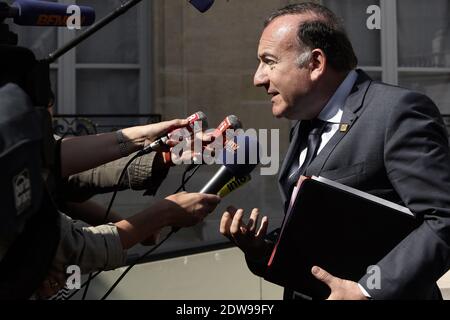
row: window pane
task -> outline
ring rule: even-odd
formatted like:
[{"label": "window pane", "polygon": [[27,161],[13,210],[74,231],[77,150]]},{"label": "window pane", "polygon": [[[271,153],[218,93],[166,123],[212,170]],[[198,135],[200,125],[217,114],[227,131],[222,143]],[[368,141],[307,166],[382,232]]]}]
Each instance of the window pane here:
[{"label": "window pane", "polygon": [[450,67],[450,5],[448,0],[432,0],[428,1],[418,0],[398,0],[398,27],[399,49],[399,65],[411,67]]},{"label": "window pane", "polygon": [[401,86],[425,93],[432,98],[443,114],[450,114],[450,92],[448,89],[450,85],[450,75],[446,74],[421,74],[415,73],[413,74],[400,74],[399,79],[399,83]]},{"label": "window pane", "polygon": [[[138,29],[138,16],[137,9],[141,6],[139,5],[126,13],[93,35],[77,47],[77,63],[138,63],[139,58]],[[99,20],[120,6],[123,1],[115,0],[104,0],[100,1],[84,0],[78,0],[77,4],[93,7],[96,12],[97,22]]]},{"label": "window pane", "polygon": [[368,7],[372,5],[379,5],[379,1],[369,0],[324,0],[323,4],[333,11],[338,16],[344,20],[344,25],[358,57],[360,66],[381,66],[381,58],[380,31],[376,29],[370,31],[367,27],[367,20],[369,16],[366,12]]},{"label": "window pane", "polygon": [[18,34],[19,41],[18,45],[30,49],[35,55],[37,59],[42,59],[48,56],[48,54],[56,50],[57,48],[57,29],[54,27],[27,27],[12,25],[10,25],[12,31]]},{"label": "window pane", "polygon": [[77,70],[77,112],[87,114],[96,114],[94,113],[109,114],[138,113],[139,109],[139,72],[134,70]]}]

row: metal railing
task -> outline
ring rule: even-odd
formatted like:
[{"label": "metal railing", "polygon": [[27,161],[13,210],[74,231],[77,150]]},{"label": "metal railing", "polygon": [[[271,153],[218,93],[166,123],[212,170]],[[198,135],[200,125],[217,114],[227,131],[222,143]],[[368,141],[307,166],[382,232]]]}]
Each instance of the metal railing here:
[{"label": "metal railing", "polygon": [[162,118],[160,114],[58,114],[53,117],[53,128],[55,134],[62,137],[69,136],[76,136],[112,132],[123,128],[152,123],[161,122]]}]

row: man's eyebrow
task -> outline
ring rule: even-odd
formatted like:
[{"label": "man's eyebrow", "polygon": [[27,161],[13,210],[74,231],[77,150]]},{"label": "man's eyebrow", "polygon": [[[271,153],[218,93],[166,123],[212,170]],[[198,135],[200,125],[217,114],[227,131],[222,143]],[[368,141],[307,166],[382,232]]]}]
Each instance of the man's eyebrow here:
[{"label": "man's eyebrow", "polygon": [[258,54],[257,60],[259,61],[264,59],[269,58],[276,60],[277,60],[277,57],[275,55],[268,53],[263,53],[259,55]]}]

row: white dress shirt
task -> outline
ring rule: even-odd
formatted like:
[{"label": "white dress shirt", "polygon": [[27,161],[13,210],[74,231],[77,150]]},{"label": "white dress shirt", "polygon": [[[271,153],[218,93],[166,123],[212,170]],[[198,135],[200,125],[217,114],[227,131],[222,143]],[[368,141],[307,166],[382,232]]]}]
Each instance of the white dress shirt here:
[{"label": "white dress shirt", "polygon": [[[321,142],[317,154],[319,154],[334,134],[338,131],[342,117],[344,104],[352,89],[357,79],[358,75],[356,71],[352,69],[328,102],[322,110],[318,117],[321,120],[327,122],[327,124],[321,136]],[[302,150],[300,154],[299,162],[300,168],[306,157],[307,150],[306,141],[302,141]]]}]

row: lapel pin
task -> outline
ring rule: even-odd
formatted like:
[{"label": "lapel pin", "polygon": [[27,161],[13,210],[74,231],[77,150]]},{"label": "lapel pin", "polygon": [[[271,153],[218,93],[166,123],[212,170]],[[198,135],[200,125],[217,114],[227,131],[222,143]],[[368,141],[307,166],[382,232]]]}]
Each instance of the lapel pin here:
[{"label": "lapel pin", "polygon": [[349,129],[349,124],[340,124],[340,130],[339,128],[340,132],[346,133],[344,132],[347,132]]}]

